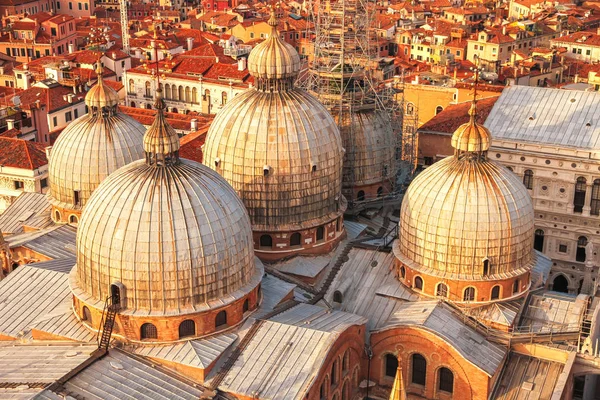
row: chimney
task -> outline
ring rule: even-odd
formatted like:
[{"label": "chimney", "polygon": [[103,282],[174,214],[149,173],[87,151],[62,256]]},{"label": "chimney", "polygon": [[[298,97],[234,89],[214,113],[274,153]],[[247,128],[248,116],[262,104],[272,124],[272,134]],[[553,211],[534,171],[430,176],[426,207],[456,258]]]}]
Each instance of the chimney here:
[{"label": "chimney", "polygon": [[194,38],[190,37],[188,37],[187,40],[187,49],[188,51],[192,50],[193,46]]},{"label": "chimney", "polygon": [[502,28],[502,34],[505,35],[506,35],[506,26],[505,24]]},{"label": "chimney", "polygon": [[15,119],[6,119],[7,127],[8,130],[14,129],[15,127]]},{"label": "chimney", "polygon": [[194,132],[198,130],[198,120],[195,118],[194,117],[191,121],[191,123],[190,127],[192,132]]},{"label": "chimney", "polygon": [[141,50],[140,48],[136,48],[135,51],[135,57],[139,59],[139,57],[140,59],[142,55],[141,54]]},{"label": "chimney", "polygon": [[75,45],[73,43],[69,43],[68,46],[68,53],[71,54],[75,51]]},{"label": "chimney", "polygon": [[219,57],[217,57],[219,56],[215,57],[215,63],[219,63]]},{"label": "chimney", "polygon": [[52,146],[49,146],[45,148],[45,151],[48,162],[49,160],[50,162],[52,150]]},{"label": "chimney", "polygon": [[246,69],[247,63],[247,59],[244,57],[242,57],[238,59],[238,71],[243,71]]}]

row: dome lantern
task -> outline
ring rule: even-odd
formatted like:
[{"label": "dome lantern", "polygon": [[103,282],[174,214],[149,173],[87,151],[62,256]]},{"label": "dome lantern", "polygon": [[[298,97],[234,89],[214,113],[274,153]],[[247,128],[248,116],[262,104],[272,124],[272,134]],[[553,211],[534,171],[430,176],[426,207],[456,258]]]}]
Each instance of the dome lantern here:
[{"label": "dome lantern", "polygon": [[100,112],[105,113],[112,114],[116,113],[116,109],[119,102],[119,97],[117,92],[110,87],[105,85],[103,79],[104,70],[99,58],[96,67],[96,71],[98,78],[97,84],[89,90],[85,97],[85,102],[90,111],[90,114],[95,115]]},{"label": "dome lantern", "polygon": [[180,146],[179,137],[171,125],[167,123],[164,113],[166,106],[162,94],[162,89],[158,88],[156,92],[156,97],[154,107],[158,110],[154,121],[144,136],[144,149],[146,153],[146,162],[150,165],[163,166],[169,164],[175,164],[179,162],[179,150]]},{"label": "dome lantern", "polygon": [[486,158],[491,142],[491,134],[488,129],[476,122],[477,114],[476,100],[474,99],[469,111],[470,121],[462,125],[454,132],[451,141],[452,146],[455,150],[455,156],[462,157],[466,155],[477,158],[482,157]]}]

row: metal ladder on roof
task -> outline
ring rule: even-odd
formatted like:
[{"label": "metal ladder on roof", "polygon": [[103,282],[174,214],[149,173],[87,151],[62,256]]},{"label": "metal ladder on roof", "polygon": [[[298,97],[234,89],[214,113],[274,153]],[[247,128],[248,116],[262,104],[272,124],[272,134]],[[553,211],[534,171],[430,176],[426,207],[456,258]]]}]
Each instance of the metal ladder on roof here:
[{"label": "metal ladder on roof", "polygon": [[106,297],[105,305],[103,310],[102,319],[98,331],[98,349],[103,349],[108,350],[112,333],[114,327],[115,319],[116,315],[120,308],[120,306],[117,302],[113,302],[112,296]]}]

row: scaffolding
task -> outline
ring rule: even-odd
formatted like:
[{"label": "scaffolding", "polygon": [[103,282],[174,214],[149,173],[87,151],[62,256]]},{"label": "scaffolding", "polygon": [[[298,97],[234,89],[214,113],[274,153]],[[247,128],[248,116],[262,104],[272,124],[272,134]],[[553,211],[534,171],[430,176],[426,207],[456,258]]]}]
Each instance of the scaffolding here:
[{"label": "scaffolding", "polygon": [[[313,51],[308,52],[308,71],[298,84],[316,96],[333,115],[340,129],[346,151],[343,174],[343,192],[348,200],[349,209],[355,211],[369,207],[369,203],[397,194],[397,178],[398,164],[402,157],[402,142],[403,109],[396,101],[398,88],[393,84],[375,81],[373,72],[378,68],[376,57],[379,46],[372,29],[374,18],[373,3],[366,0],[313,0],[306,3],[308,16],[306,39],[312,41]],[[368,188],[375,188],[369,194]]]}]

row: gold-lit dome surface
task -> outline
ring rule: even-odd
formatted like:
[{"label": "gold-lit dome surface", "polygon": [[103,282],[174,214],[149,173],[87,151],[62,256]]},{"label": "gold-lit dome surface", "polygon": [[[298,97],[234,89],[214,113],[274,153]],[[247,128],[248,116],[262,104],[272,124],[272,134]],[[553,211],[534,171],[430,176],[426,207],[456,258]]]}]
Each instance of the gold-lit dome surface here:
[{"label": "gold-lit dome surface", "polygon": [[248,70],[254,77],[268,79],[281,79],[293,77],[299,73],[301,64],[299,55],[292,45],[282,40],[276,29],[277,21],[273,14],[268,22],[272,27],[272,31],[267,39],[255,47],[250,54],[248,60]]},{"label": "gold-lit dome surface", "polygon": [[352,187],[373,184],[386,179],[392,179],[396,172],[395,150],[396,146],[393,131],[388,119],[379,111],[374,109],[364,112],[353,113],[354,118],[350,121],[350,114],[346,113],[346,118],[340,123],[343,141],[343,145],[346,150],[344,161],[344,186]]},{"label": "gold-lit dome surface", "polygon": [[[68,125],[59,136],[51,150],[49,164],[50,201],[55,207],[70,209],[80,209],[85,206],[92,193],[107,176],[121,167],[144,157],[143,140],[144,126],[129,116],[117,112],[106,115],[90,112]],[[78,202],[74,199],[77,190]]]},{"label": "gold-lit dome surface", "polygon": [[476,106],[474,102],[469,111],[470,117],[471,115],[470,121],[460,126],[454,133],[451,140],[451,145],[456,149],[460,151],[477,152],[487,151],[491,144],[491,134],[487,128],[482,125],[475,122]]},{"label": "gold-lit dome surface", "polygon": [[400,235],[394,250],[397,257],[405,264],[413,268],[433,275],[466,279],[483,279],[483,265],[485,258],[489,259],[489,276],[485,278],[520,274],[532,267],[534,215],[531,199],[526,189],[517,176],[505,167],[488,160],[475,162],[449,157],[426,169],[410,184],[401,206]]},{"label": "gold-lit dome surface", "polygon": [[208,132],[203,151],[203,163],[217,171],[233,186],[244,202],[255,230],[288,230],[308,228],[332,219],[340,213],[341,195],[341,178],[343,155],[341,139],[336,123],[320,102],[303,90],[294,90],[270,93],[250,89],[231,100],[216,116]]},{"label": "gold-lit dome surface", "polygon": [[103,74],[103,69],[99,61],[96,71],[98,75],[98,82],[87,93],[85,97],[85,102],[89,109],[95,108],[114,107],[118,105],[119,101],[119,97],[117,91],[110,87],[105,85],[102,78]]},{"label": "gold-lit dome surface", "polygon": [[110,293],[110,285],[118,281],[124,285],[127,307],[122,313],[157,315],[172,315],[196,312],[222,306],[248,293],[259,284],[263,272],[261,263],[254,256],[250,224],[243,205],[232,188],[216,173],[198,163],[183,159],[168,167],[149,165],[143,160],[132,163],[109,176],[94,193],[82,215],[77,234],[77,265],[72,272],[71,285],[74,294],[86,304],[101,304]]}]

